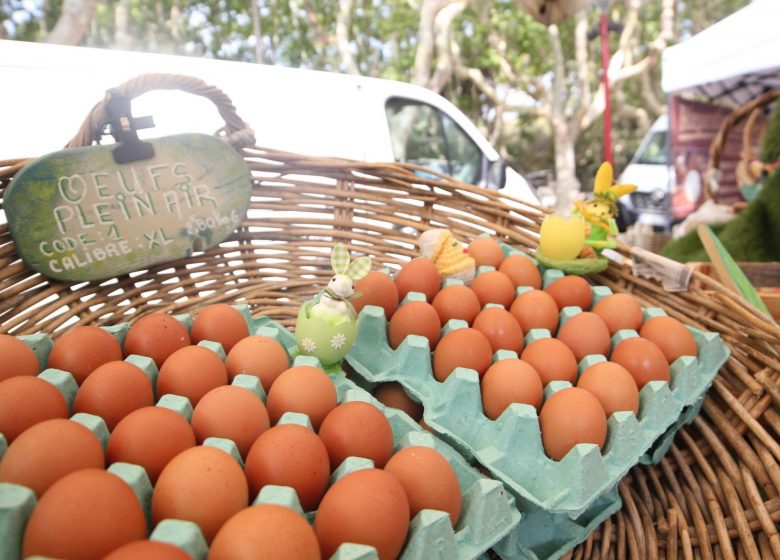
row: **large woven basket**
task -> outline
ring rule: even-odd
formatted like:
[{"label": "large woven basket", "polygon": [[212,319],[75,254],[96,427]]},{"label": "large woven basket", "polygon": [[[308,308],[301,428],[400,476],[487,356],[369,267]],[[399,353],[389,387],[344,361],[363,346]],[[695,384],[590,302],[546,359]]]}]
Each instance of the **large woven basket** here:
[{"label": "large woven basket", "polygon": [[[255,314],[264,314],[291,327],[300,303],[316,292],[330,275],[327,254],[334,241],[347,243],[351,252],[373,255],[377,267],[396,268],[416,254],[415,240],[420,232],[431,227],[447,227],[466,242],[485,232],[531,253],[535,252],[543,209],[443,177],[434,181],[416,175],[413,165],[377,164],[303,156],[250,146],[240,147],[255,179],[248,217],[229,240],[209,250],[172,263],[99,282],[73,284],[46,280],[20,261],[6,225],[0,225],[0,333],[24,334],[43,331],[54,335],[75,324],[110,325],[134,320],[151,311],[190,312],[212,302],[247,303]],[[669,453],[658,465],[635,467],[619,485],[624,507],[569,554],[574,558],[780,558],[780,538],[775,524],[780,520],[780,427],[778,378],[780,374],[780,329],[712,279],[696,271],[689,292],[667,293],[658,283],[634,276],[628,263],[614,264],[595,281],[618,291],[631,292],[646,306],[661,307],[670,315],[698,328],[720,333],[733,354],[716,379],[694,424],[681,429]],[[130,98],[150,89],[178,89],[205,96],[216,103],[226,122],[226,138],[247,140],[246,127],[225,95],[195,79],[161,75],[141,77],[119,87]],[[70,146],[90,144],[104,119],[102,104],[98,104]],[[0,194],[25,160],[0,161]],[[622,244],[618,251],[630,258],[630,248]]]}]

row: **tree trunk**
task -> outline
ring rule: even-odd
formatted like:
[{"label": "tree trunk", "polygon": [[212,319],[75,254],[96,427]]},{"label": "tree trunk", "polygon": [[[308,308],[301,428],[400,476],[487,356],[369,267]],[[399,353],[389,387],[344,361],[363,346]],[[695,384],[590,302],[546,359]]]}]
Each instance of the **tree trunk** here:
[{"label": "tree trunk", "polygon": [[347,73],[355,75],[360,75],[361,73],[356,63],[351,49],[349,31],[351,24],[351,20],[354,0],[341,0],[336,26],[336,40],[342,63]]},{"label": "tree trunk", "polygon": [[553,135],[555,158],[556,184],[556,211],[564,212],[570,209],[571,203],[579,189],[579,183],[576,176],[576,162],[574,146],[579,129],[575,120],[567,114],[566,99],[565,63],[558,26],[554,24],[548,27],[548,36],[554,61],[554,73],[550,95],[550,102],[548,113]]},{"label": "tree trunk", "polygon": [[255,50],[255,62],[259,64],[264,64],[263,39],[261,29],[261,18],[257,0],[249,0],[251,10],[253,26],[253,33],[256,41]]},{"label": "tree trunk", "polygon": [[553,134],[555,158],[556,192],[556,201],[555,208],[557,212],[565,213],[571,210],[572,204],[580,188],[579,182],[576,176],[575,137],[565,123],[559,123],[553,126]]},{"label": "tree trunk", "polygon": [[121,0],[116,4],[114,13],[115,33],[115,46],[121,49],[128,50],[132,48],[133,39],[130,32],[130,18],[131,0]]},{"label": "tree trunk", "polygon": [[87,32],[95,9],[96,0],[64,0],[62,8],[62,14],[52,30],[46,38],[46,42],[51,43],[74,45],[79,44]]}]

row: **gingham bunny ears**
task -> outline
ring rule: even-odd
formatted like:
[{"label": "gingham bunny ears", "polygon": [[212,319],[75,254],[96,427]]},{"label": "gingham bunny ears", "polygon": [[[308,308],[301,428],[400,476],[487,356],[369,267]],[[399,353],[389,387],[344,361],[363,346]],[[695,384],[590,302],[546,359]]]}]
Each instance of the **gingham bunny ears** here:
[{"label": "gingham bunny ears", "polygon": [[352,262],[347,247],[340,243],[334,246],[331,252],[331,264],[333,271],[337,274],[342,274],[348,276],[354,280],[359,280],[365,277],[371,269],[372,262],[370,257],[366,256],[360,257],[356,259]]}]

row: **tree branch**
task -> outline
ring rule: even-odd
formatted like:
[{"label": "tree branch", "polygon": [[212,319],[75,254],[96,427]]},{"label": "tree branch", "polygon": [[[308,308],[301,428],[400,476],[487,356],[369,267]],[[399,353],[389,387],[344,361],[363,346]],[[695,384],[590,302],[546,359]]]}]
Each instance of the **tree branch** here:
[{"label": "tree branch", "polygon": [[45,42],[50,43],[73,45],[77,45],[82,39],[88,30],[95,8],[96,0],[64,0],[60,17],[52,30],[46,38]]},{"label": "tree branch", "polygon": [[587,31],[587,19],[585,10],[581,10],[576,13],[575,36],[575,56],[577,71],[578,88],[580,92],[579,101],[579,105],[575,122],[579,123],[587,110],[591,103],[592,94],[590,82],[589,59]]},{"label": "tree branch", "polygon": [[452,25],[454,20],[465,10],[467,2],[463,1],[457,1],[443,7],[436,16],[434,22],[435,42],[437,57],[436,67],[430,81],[429,86],[433,91],[440,92],[453,76],[454,69],[452,51]]}]

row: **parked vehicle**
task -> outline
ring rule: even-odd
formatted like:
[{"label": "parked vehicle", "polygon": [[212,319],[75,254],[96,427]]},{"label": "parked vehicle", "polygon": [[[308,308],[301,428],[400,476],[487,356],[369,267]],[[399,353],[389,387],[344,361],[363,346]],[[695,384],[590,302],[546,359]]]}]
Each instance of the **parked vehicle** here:
[{"label": "parked vehicle", "polygon": [[638,189],[620,201],[622,218],[626,224],[636,222],[667,230],[671,223],[670,206],[672,188],[675,182],[675,172],[670,160],[670,142],[668,116],[662,115],[653,124],[630,161],[619,177],[619,183],[636,184]]},{"label": "parked vehicle", "polygon": [[[421,87],[396,81],[318,71],[198,58],[67,46],[0,40],[0,75],[3,81],[0,110],[3,133],[0,137],[0,159],[35,156],[61,148],[75,134],[91,107],[103,96],[105,91],[143,73],[164,73],[194,76],[223,90],[232,100],[240,116],[254,129],[258,145],[307,155],[340,157],[368,161],[404,161],[429,167],[451,175],[463,182],[482,186],[532,202],[539,201],[525,179],[505,163],[468,117],[440,95]],[[133,116],[153,115],[156,127],[139,133],[142,138],[181,132],[212,133],[224,124],[211,101],[177,92],[155,91],[141,95],[133,103]]]}]

